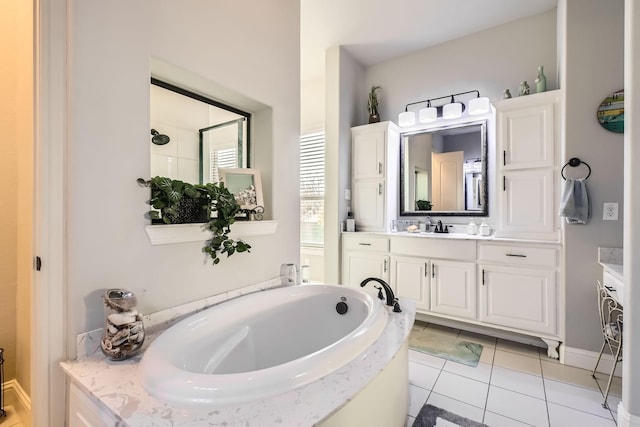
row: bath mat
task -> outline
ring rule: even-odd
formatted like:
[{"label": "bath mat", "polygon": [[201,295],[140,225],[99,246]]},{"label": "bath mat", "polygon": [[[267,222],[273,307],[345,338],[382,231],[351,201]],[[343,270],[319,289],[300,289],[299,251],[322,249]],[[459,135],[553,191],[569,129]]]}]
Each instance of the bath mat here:
[{"label": "bath mat", "polygon": [[420,411],[412,426],[415,427],[488,427],[487,425],[465,418],[440,408],[438,408],[429,404],[425,404]]},{"label": "bath mat", "polygon": [[483,349],[483,345],[466,341],[460,341],[454,338],[428,332],[428,330],[417,331],[413,330],[410,336],[409,345],[411,349],[473,367],[477,366]]}]

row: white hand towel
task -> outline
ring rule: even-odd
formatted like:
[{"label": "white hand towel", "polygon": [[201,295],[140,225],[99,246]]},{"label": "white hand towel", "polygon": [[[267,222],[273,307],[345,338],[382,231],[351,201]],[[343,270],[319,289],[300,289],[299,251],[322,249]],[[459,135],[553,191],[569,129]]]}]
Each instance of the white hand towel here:
[{"label": "white hand towel", "polygon": [[566,178],[562,197],[560,211],[559,215],[565,217],[566,222],[570,224],[586,224],[590,216],[588,194],[585,179],[576,179]]}]

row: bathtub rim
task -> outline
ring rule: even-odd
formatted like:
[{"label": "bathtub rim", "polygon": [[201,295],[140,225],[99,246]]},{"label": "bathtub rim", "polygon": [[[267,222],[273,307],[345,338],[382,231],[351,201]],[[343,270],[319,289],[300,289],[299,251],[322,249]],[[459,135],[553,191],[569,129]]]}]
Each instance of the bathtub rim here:
[{"label": "bathtub rim", "polygon": [[[213,409],[270,398],[300,388],[329,375],[357,359],[366,359],[373,346],[388,324],[389,314],[383,303],[360,289],[328,284],[310,284],[299,286],[281,287],[245,295],[208,308],[183,319],[160,334],[144,352],[137,369],[138,378],[143,388],[160,401],[182,407],[201,407]],[[275,366],[251,372],[210,375],[187,371],[173,365],[172,354],[179,350],[171,344],[171,338],[189,325],[202,319],[233,311],[238,307],[266,298],[266,302],[276,302],[276,308],[303,294],[308,298],[321,294],[358,298],[371,312],[358,327],[330,345],[300,358]],[[171,355],[159,359],[156,353],[168,347]],[[252,317],[254,313],[243,313],[240,320]],[[238,321],[226,319],[225,325],[236,325]],[[264,304],[264,311],[275,309],[273,305]],[[158,379],[157,372],[164,373],[165,380]],[[344,350],[343,345],[349,349],[348,356]],[[182,393],[176,393],[176,388],[180,388]]]}]

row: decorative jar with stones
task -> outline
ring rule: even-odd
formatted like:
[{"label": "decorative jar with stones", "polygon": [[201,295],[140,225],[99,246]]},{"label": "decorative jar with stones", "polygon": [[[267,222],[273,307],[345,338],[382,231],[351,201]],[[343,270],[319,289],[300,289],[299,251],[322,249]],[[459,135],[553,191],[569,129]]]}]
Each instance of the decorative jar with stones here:
[{"label": "decorative jar with stones", "polygon": [[107,308],[106,322],[101,343],[101,349],[104,355],[112,360],[124,360],[134,356],[139,352],[144,341],[145,335],[142,316],[135,308],[137,302],[137,298],[133,292],[125,289],[108,289],[103,297],[104,302]]}]

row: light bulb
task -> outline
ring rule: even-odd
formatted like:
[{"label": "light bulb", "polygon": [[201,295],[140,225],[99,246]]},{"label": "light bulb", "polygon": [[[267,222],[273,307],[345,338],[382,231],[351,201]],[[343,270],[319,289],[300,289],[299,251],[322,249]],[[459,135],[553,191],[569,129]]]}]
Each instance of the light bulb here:
[{"label": "light bulb", "polygon": [[400,113],[398,117],[398,122],[399,126],[404,127],[406,127],[414,125],[416,121],[416,117],[415,112],[411,111],[407,111]]}]

